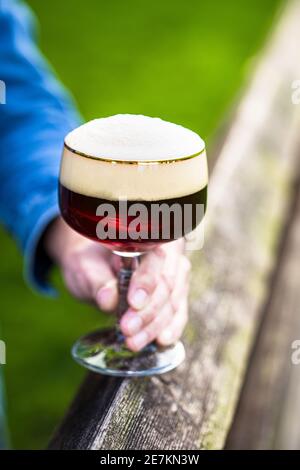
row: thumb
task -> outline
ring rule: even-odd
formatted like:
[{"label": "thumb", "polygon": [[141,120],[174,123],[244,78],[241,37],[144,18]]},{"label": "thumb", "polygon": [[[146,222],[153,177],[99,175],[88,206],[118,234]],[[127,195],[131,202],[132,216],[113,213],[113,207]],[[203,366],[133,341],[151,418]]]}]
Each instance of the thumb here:
[{"label": "thumb", "polygon": [[115,275],[107,259],[99,259],[93,264],[88,268],[86,274],[90,284],[91,288],[91,294],[93,299],[101,310],[108,312],[112,312],[116,309],[118,301],[118,293],[117,280]]},{"label": "thumb", "polygon": [[64,271],[66,283],[70,291],[79,299],[93,301],[98,305],[101,310],[109,312],[115,310],[118,300],[117,280],[110,264],[110,259],[97,250],[93,249],[89,251],[87,248],[81,251],[73,253],[73,257],[69,257],[64,266]]}]

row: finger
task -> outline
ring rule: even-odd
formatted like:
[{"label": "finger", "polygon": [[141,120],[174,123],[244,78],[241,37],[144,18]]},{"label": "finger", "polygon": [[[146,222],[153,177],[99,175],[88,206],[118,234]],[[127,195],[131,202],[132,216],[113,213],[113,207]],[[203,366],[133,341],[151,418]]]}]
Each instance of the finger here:
[{"label": "finger", "polygon": [[170,323],[173,315],[172,307],[168,302],[161,311],[161,315],[157,315],[152,322],[151,321],[148,325],[135,335],[131,336],[126,339],[126,344],[128,348],[134,351],[139,351],[145,346],[153,341],[157,337],[164,327]]},{"label": "finger", "polygon": [[128,294],[128,302],[131,307],[138,310],[144,307],[150,300],[150,298],[158,283],[159,276],[164,264],[166,256],[164,252],[155,250],[145,256],[131,278]]},{"label": "finger", "polygon": [[135,310],[131,308],[124,314],[121,320],[120,325],[122,331],[125,336],[131,336],[137,333],[153,320],[157,315],[161,315],[161,311],[164,305],[170,298],[170,293],[169,289],[167,285],[162,278],[151,297],[151,301],[146,306],[146,307],[140,310]]},{"label": "finger", "polygon": [[183,249],[183,245],[182,240],[178,240],[161,246],[161,248],[165,253],[165,261],[164,266],[162,271],[162,275],[165,279],[171,291],[173,289],[178,270],[178,264],[179,264]]},{"label": "finger", "polygon": [[171,344],[178,340],[182,334],[188,319],[188,304],[186,299],[180,305],[177,311],[173,317],[171,321],[166,327],[162,329],[161,333],[157,337],[157,343],[164,346]]},{"label": "finger", "polygon": [[98,290],[95,298],[96,302],[100,309],[106,312],[115,312],[118,302],[118,293],[117,280],[112,278],[104,283],[106,284],[101,285]]},{"label": "finger", "polygon": [[[177,311],[179,300],[180,300],[187,295],[188,288],[187,281],[190,263],[183,255],[174,256],[173,254],[174,249],[171,253],[173,256],[169,256],[178,264],[167,263],[167,258],[165,262],[168,266],[168,270],[164,268],[164,276],[159,278],[157,286],[151,297],[149,304],[144,308],[138,311],[131,309],[128,310],[121,320],[121,328],[124,335],[129,336],[135,334],[153,320],[156,315],[160,315],[163,305],[174,296],[173,307],[175,306],[174,311]],[[166,278],[170,279],[173,271],[177,274],[173,278],[173,284],[170,285],[170,280],[167,282]]]},{"label": "finger", "polygon": [[99,308],[107,312],[113,312],[116,308],[118,301],[118,292],[117,279],[110,266],[106,261],[101,263],[97,264],[97,269],[93,269],[93,265],[86,273],[90,286],[92,296]]},{"label": "finger", "polygon": [[67,284],[73,295],[83,300],[93,300],[103,311],[110,311],[114,310],[117,304],[118,298],[117,281],[107,258],[103,257],[102,252],[98,252],[94,250],[92,254],[85,251],[75,254],[66,271],[65,279]]},{"label": "finger", "polygon": [[171,301],[175,312],[178,308],[183,299],[187,297],[189,286],[189,278],[191,266],[189,259],[185,256],[181,254],[179,261],[178,270],[177,268],[177,273],[171,295]]}]

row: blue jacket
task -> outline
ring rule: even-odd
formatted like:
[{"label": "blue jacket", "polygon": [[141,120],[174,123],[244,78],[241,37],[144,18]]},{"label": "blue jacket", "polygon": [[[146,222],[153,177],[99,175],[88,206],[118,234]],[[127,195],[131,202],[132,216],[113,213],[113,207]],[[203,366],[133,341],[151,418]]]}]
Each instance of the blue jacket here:
[{"label": "blue jacket", "polygon": [[34,17],[21,0],[0,0],[0,212],[0,219],[19,244],[24,254],[24,275],[31,285],[45,292],[50,292],[47,282],[47,275],[50,263],[41,247],[40,240],[45,229],[59,213],[57,195],[59,167],[64,136],[80,123],[80,119],[70,98],[54,76],[49,66],[37,48],[34,37]]}]

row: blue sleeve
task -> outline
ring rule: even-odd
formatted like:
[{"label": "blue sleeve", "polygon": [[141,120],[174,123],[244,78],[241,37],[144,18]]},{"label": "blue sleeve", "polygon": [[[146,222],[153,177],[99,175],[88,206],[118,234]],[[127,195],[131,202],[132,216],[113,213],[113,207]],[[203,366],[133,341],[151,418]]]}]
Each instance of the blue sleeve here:
[{"label": "blue sleeve", "polygon": [[60,160],[64,136],[80,123],[80,119],[70,98],[57,80],[37,48],[33,37],[34,21],[32,14],[22,1],[14,0],[0,0],[0,74],[2,98],[0,108],[0,219],[16,240],[24,253],[24,268],[25,276],[30,285],[37,288],[41,291],[51,293],[47,280],[50,262],[43,250],[40,241],[47,226],[59,213],[57,197],[57,189]]}]

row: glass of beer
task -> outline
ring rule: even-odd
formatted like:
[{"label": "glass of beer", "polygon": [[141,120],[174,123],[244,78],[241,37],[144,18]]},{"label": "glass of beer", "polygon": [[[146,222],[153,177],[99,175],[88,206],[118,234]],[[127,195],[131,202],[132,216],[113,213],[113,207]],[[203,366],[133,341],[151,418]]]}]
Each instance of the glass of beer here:
[{"label": "glass of beer", "polygon": [[[62,216],[69,226],[82,235],[103,245],[120,257],[121,265],[119,276],[119,305],[116,313],[119,321],[128,308],[127,293],[132,273],[142,256],[160,244],[170,242],[188,235],[201,223],[206,207],[208,177],[205,144],[197,134],[183,127],[159,119],[138,115],[117,115],[88,122],[68,134],[65,139],[61,165],[59,189],[59,201]],[[115,328],[95,331],[80,338],[72,348],[73,358],[82,365],[96,372],[116,376],[144,376],[164,373],[178,366],[185,357],[184,345],[179,341],[169,347],[162,347],[152,343],[139,352],[134,352],[126,348],[118,322]]]}]

